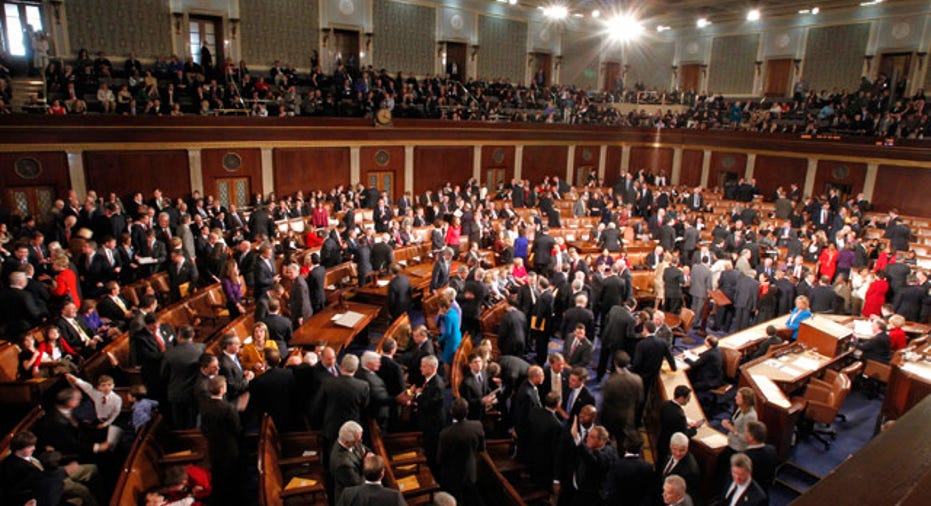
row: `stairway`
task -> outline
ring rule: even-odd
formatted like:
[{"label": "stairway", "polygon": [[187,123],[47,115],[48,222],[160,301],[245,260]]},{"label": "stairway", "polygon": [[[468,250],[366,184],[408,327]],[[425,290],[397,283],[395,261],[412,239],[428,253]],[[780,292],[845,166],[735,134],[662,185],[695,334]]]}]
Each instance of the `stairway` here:
[{"label": "stairway", "polygon": [[41,78],[33,77],[17,77],[12,80],[10,85],[13,98],[12,103],[20,107],[22,112],[35,112],[35,107],[25,107],[24,105],[30,95],[35,94],[39,97],[39,104],[45,104],[45,99],[44,82]]},{"label": "stairway", "polygon": [[779,488],[782,492],[795,498],[802,495],[823,477],[791,461],[787,461],[777,468],[773,489]]}]

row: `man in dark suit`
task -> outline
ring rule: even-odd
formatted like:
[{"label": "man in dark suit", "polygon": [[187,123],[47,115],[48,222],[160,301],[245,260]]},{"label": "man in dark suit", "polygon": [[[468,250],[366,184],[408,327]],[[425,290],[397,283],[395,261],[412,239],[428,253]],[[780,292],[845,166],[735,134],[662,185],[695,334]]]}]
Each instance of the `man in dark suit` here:
[{"label": "man in dark suit", "polygon": [[608,361],[617,351],[624,350],[630,355],[634,352],[636,341],[635,331],[636,321],[631,310],[636,307],[636,301],[629,300],[622,304],[615,305],[608,310],[601,333],[601,346],[598,365],[596,371],[596,379],[600,380],[603,376],[608,365]]},{"label": "man in dark suit", "polygon": [[682,307],[683,293],[683,285],[685,285],[685,280],[683,272],[678,267],[678,260],[674,257],[671,263],[663,272],[663,281],[666,301],[665,304],[665,310],[673,314],[678,315]]},{"label": "man in dark suit", "polygon": [[907,251],[908,247],[909,237],[911,233],[908,227],[897,219],[890,220],[883,237],[890,240],[890,244],[893,251]]},{"label": "man in dark suit", "polygon": [[774,445],[765,443],[767,434],[767,429],[764,423],[757,421],[749,421],[744,434],[747,443],[746,454],[752,461],[753,479],[768,494],[774,481],[778,460]]},{"label": "man in dark suit", "polygon": [[610,222],[602,232],[599,241],[599,247],[615,253],[621,250],[623,242],[620,232],[614,222]]},{"label": "man in dark suit", "polygon": [[588,304],[588,296],[584,294],[577,294],[574,301],[575,306],[565,310],[562,316],[561,334],[565,340],[576,327],[576,324],[584,324],[587,336],[594,336],[594,314],[587,308]]},{"label": "man in dark suit", "polygon": [[812,313],[833,313],[835,304],[836,295],[831,285],[831,280],[826,276],[822,276],[817,285],[811,289],[809,294],[810,304],[810,309]]},{"label": "man in dark suit", "polygon": [[633,437],[636,433],[637,422],[636,418],[637,408],[644,400],[644,386],[641,378],[636,374],[626,369],[630,362],[630,358],[626,351],[620,350],[615,353],[613,362],[614,370],[605,383],[602,392],[602,399],[601,414],[602,422],[615,437],[619,444],[639,438]]},{"label": "man in dark suit", "polygon": [[768,504],[768,499],[764,490],[753,478],[753,465],[751,460],[746,454],[738,453],[730,457],[731,479],[724,491],[723,505],[746,506],[764,506]]},{"label": "man in dark suit", "polygon": [[606,314],[616,305],[622,304],[625,299],[624,295],[628,290],[623,279],[618,274],[618,269],[616,265],[610,266],[610,272],[604,279],[601,284],[600,297],[597,304],[599,313]]},{"label": "man in dark suit", "polygon": [[445,386],[444,382],[437,373],[438,361],[436,357],[431,355],[422,358],[420,362],[420,371],[424,379],[422,386],[415,386],[415,396],[413,400],[417,428],[423,432],[424,448],[430,468],[438,475],[440,470],[437,458],[440,431],[446,426],[446,416],[444,406],[445,396],[444,392]]},{"label": "man in dark suit", "polygon": [[293,410],[293,404],[296,386],[296,379],[292,369],[280,367],[282,359],[280,352],[275,349],[267,349],[265,353],[265,372],[249,382],[249,403],[247,411],[257,414],[267,413],[274,422],[277,429],[283,432],[298,430],[299,426],[296,422]]},{"label": "man in dark suit", "polygon": [[195,427],[197,411],[193,394],[194,384],[197,378],[199,367],[199,360],[205,349],[205,344],[193,342],[194,334],[194,328],[186,325],[179,328],[177,344],[166,351],[162,363],[162,376],[167,382],[167,398],[172,419],[172,423],[175,429],[189,429]]},{"label": "man in dark suit", "polygon": [[103,318],[110,320],[111,326],[125,330],[128,326],[132,316],[132,312],[133,307],[120,294],[120,287],[117,281],[108,281],[105,286],[106,294],[99,299],[97,309],[99,315]]},{"label": "man in dark suit", "polygon": [[9,284],[6,288],[0,289],[0,330],[5,330],[5,335],[11,338],[17,338],[39,323],[44,316],[33,297],[25,288],[29,280],[24,272],[13,272],[9,278]]},{"label": "man in dark suit", "polygon": [[503,355],[509,355],[522,356],[526,348],[526,333],[527,323],[526,316],[513,305],[509,303],[499,322],[497,330],[499,351]]},{"label": "man in dark suit", "polygon": [[333,481],[333,497],[335,503],[340,503],[342,494],[346,488],[364,485],[363,468],[363,460],[370,452],[362,443],[363,429],[357,421],[349,420],[338,426],[337,437],[333,443],[329,452],[328,469]]},{"label": "man in dark suit", "polygon": [[248,225],[249,239],[254,240],[257,234],[264,234],[268,238],[274,237],[275,225],[270,215],[270,211],[265,207],[259,207],[253,211],[248,220]]},{"label": "man in dark suit", "polygon": [[268,298],[267,293],[280,278],[276,273],[272,247],[264,243],[258,250],[259,255],[255,262],[253,269],[254,287],[254,295],[256,300],[264,299]]},{"label": "man in dark suit", "polygon": [[161,369],[164,354],[174,340],[174,332],[168,324],[160,322],[159,317],[156,313],[147,313],[144,318],[144,327],[130,338],[136,340],[136,364],[140,365],[142,381],[146,387],[151,398],[162,399],[164,394]]},{"label": "man in dark suit", "polygon": [[336,441],[341,426],[348,421],[362,423],[364,414],[368,407],[370,395],[370,388],[367,382],[354,377],[359,367],[359,357],[348,353],[342,359],[339,377],[328,376],[323,379],[320,387],[315,397],[312,411],[316,416],[317,425],[322,426],[322,434],[325,439],[325,448]]},{"label": "man in dark suit", "polygon": [[777,328],[769,324],[765,330],[767,336],[766,339],[761,342],[753,353],[746,361],[750,361],[763,356],[768,352],[771,346],[782,344],[783,340],[777,335]]},{"label": "man in dark suit", "polygon": [[469,372],[465,374],[459,386],[459,396],[467,402],[468,410],[468,419],[481,421],[485,411],[493,405],[495,401],[494,386],[485,369],[484,361],[480,355],[474,352],[469,355]]},{"label": "man in dark suit", "polygon": [[577,416],[584,406],[589,405],[595,405],[595,400],[594,396],[585,384],[588,377],[587,369],[582,367],[574,367],[571,371],[568,382],[568,388],[563,393],[563,400],[560,408],[560,414],[566,422],[569,422]]},{"label": "man in dark suit", "polygon": [[664,358],[674,372],[677,366],[666,341],[654,334],[656,327],[652,321],[643,322],[643,331],[644,337],[637,343],[630,370],[640,376],[643,381],[645,397],[649,397],[650,392],[656,387],[656,383]]},{"label": "man in dark suit", "polygon": [[170,256],[171,261],[168,271],[169,283],[171,291],[172,299],[176,301],[181,299],[180,289],[181,285],[187,284],[189,293],[195,290],[199,277],[198,269],[194,263],[185,258],[183,250],[172,250]]},{"label": "man in dark suit", "polygon": [[578,418],[576,418],[571,433],[574,439],[582,442],[577,447],[577,464],[573,478],[572,483],[564,486],[576,485],[571,505],[576,506],[606,506],[607,492],[605,485],[609,472],[619,458],[616,449],[609,443],[610,433],[602,426],[596,425],[587,433],[587,437],[582,441],[578,426]]},{"label": "man in dark suit", "polygon": [[483,505],[481,497],[476,486],[478,454],[485,450],[485,437],[481,422],[467,419],[469,408],[467,401],[461,398],[453,401],[450,411],[454,423],[440,432],[437,452],[437,461],[441,463],[439,482],[442,488],[455,496],[459,504],[468,505]]},{"label": "man in dark suit", "polygon": [[415,386],[423,385],[425,379],[420,370],[420,366],[422,358],[436,355],[433,344],[429,336],[427,329],[424,325],[419,325],[412,333],[410,349],[406,351],[401,362],[405,365],[408,376],[408,384]]},{"label": "man in dark suit", "polygon": [[538,366],[531,366],[528,371],[527,379],[519,386],[511,402],[511,411],[513,424],[518,440],[518,459],[528,463],[531,456],[529,414],[532,408],[541,406],[541,402],[538,388],[543,382],[544,378],[543,369]]},{"label": "man in dark suit", "polygon": [[34,456],[37,440],[36,436],[30,432],[24,431],[13,435],[10,441],[10,454],[0,462],[0,502],[11,505],[32,504],[37,506],[58,505],[61,501],[64,494],[64,481],[67,476],[63,467],[52,470],[46,470],[42,464]]},{"label": "man in dark suit", "polygon": [[897,262],[888,264],[885,269],[885,273],[889,284],[889,294],[887,294],[887,300],[894,300],[894,297],[907,286],[907,280],[911,272],[910,267],[905,263],[897,261]]},{"label": "man in dark suit", "polygon": [[381,456],[369,454],[364,457],[362,465],[362,475],[364,483],[343,488],[336,506],[372,506],[376,505],[393,506],[406,506],[406,503],[400,491],[382,486],[382,482],[385,472],[385,463]]},{"label": "man in dark suit", "polygon": [[545,226],[540,233],[534,238],[531,250],[533,257],[533,268],[539,274],[549,276],[552,268],[552,251],[555,244],[555,240],[547,234],[547,229]]},{"label": "man in dark suit", "polygon": [[[700,497],[701,491],[701,479],[700,468],[695,457],[689,453],[689,437],[680,432],[671,435],[667,443],[670,451],[667,460],[657,461],[656,471],[658,483],[661,485],[667,477],[674,475],[681,477],[685,481],[688,494],[693,497]],[[662,492],[661,486],[658,492]]]},{"label": "man in dark suit", "polygon": [[288,301],[289,313],[291,321],[291,325],[294,329],[298,328],[313,315],[313,311],[310,298],[309,289],[305,280],[300,274],[300,269],[297,264],[293,263],[285,267],[284,272],[285,277],[291,280],[292,284],[290,291],[290,296]]},{"label": "man in dark suit", "polygon": [[928,289],[918,283],[918,277],[915,275],[910,275],[908,279],[909,285],[897,291],[893,301],[895,313],[904,317],[906,321],[921,322],[921,314],[922,304],[925,298],[928,294]]},{"label": "man in dark suit", "polygon": [[241,341],[234,331],[230,331],[225,334],[221,341],[221,352],[218,357],[219,365],[219,375],[225,377],[227,381],[225,395],[226,400],[235,405],[241,396],[247,392],[249,383],[255,376],[254,372],[250,370],[244,370],[238,356],[241,350]]},{"label": "man in dark suit", "polygon": [[401,273],[401,266],[395,263],[391,265],[392,279],[389,281],[387,289],[387,298],[388,312],[392,322],[411,309],[413,297],[411,283],[408,276]]},{"label": "man in dark suit", "polygon": [[794,306],[794,302],[796,295],[796,288],[790,279],[786,277],[786,273],[784,269],[777,269],[775,279],[773,283],[778,290],[779,296],[777,303],[777,316],[787,315]]},{"label": "man in dark suit", "polygon": [[311,306],[314,313],[320,312],[324,308],[326,301],[325,290],[326,268],[321,265],[320,256],[318,253],[311,253],[311,268],[307,276],[306,280],[311,301]]},{"label": "man in dark suit", "polygon": [[555,392],[549,392],[544,397],[542,407],[532,407],[528,415],[529,439],[529,450],[530,474],[534,484],[539,488],[550,489],[556,474],[556,456],[563,426],[557,411],[561,404],[561,396]]},{"label": "man in dark suit", "polygon": [[379,274],[384,274],[388,272],[390,267],[394,261],[394,257],[393,250],[390,244],[391,236],[384,232],[382,235],[376,236],[374,245],[372,247],[371,260],[373,270]]},{"label": "man in dark suit", "polygon": [[582,323],[577,323],[571,336],[566,337],[564,344],[563,354],[568,364],[572,367],[581,367],[586,368],[590,366],[593,349],[593,344],[586,336],[586,326]]},{"label": "man in dark suit", "polygon": [[268,314],[261,320],[267,326],[268,332],[268,339],[275,341],[282,354],[286,354],[293,335],[293,326],[292,321],[280,314],[281,308],[281,302],[276,298],[272,298],[267,301]]},{"label": "man in dark suit", "polygon": [[723,356],[722,352],[718,347],[718,339],[714,336],[708,335],[704,341],[708,349],[702,353],[697,359],[685,358],[686,363],[690,365],[688,375],[695,391],[699,393],[708,391],[718,387],[723,383]]},{"label": "man in dark suit", "polygon": [[536,353],[536,360],[537,364],[543,364],[546,359],[550,336],[553,334],[553,319],[555,299],[548,281],[545,277],[539,276],[538,281],[540,292],[530,310],[530,329]]},{"label": "man in dark suit", "polygon": [[691,397],[691,389],[683,384],[674,388],[674,398],[664,403],[660,409],[660,429],[657,447],[657,462],[665,462],[670,454],[670,439],[674,433],[680,432],[691,438],[697,433],[697,428],[704,424],[705,420],[688,421],[683,408],[689,401]]},{"label": "man in dark suit", "polygon": [[653,478],[653,467],[641,457],[643,443],[640,437],[630,441],[624,446],[624,454],[620,456],[616,463],[612,468],[606,480],[607,498],[606,504],[627,504],[635,506],[649,506],[651,498],[651,485]]},{"label": "man in dark suit", "polygon": [[449,248],[445,248],[442,252],[441,258],[436,259],[433,266],[430,285],[430,290],[434,291],[447,285],[449,281],[451,262],[453,255],[453,251]]},{"label": "man in dark suit", "polygon": [[378,424],[383,432],[387,431],[390,409],[395,403],[394,397],[390,395],[383,379],[377,374],[382,364],[382,357],[373,351],[365,351],[361,357],[361,365],[356,372],[355,377],[368,383],[370,393],[367,416]]},{"label": "man in dark suit", "polygon": [[95,298],[104,292],[104,283],[108,281],[114,277],[112,269],[106,257],[97,251],[97,242],[88,240],[84,247],[84,256],[78,263],[82,292],[85,297]]},{"label": "man in dark suit", "polygon": [[143,241],[136,249],[136,258],[141,258],[150,259],[147,263],[141,265],[140,270],[140,276],[146,277],[161,271],[164,263],[168,256],[168,253],[164,243],[156,239],[155,229],[150,228],[144,232]]},{"label": "man in dark suit", "polygon": [[206,439],[211,468],[213,493],[218,504],[233,504],[238,502],[241,482],[239,478],[240,462],[239,446],[241,431],[240,418],[235,406],[225,401],[227,378],[221,375],[209,379],[208,388],[210,395],[201,408],[201,431]]},{"label": "man in dark suit", "polygon": [[883,363],[888,363],[891,358],[891,343],[890,338],[887,332],[887,323],[878,319],[872,322],[872,331],[874,335],[870,338],[860,340],[856,343],[856,347],[862,354],[862,361],[874,360]]},{"label": "man in dark suit", "polygon": [[101,337],[96,335],[87,325],[82,319],[78,318],[77,307],[73,302],[68,302],[63,306],[57,325],[60,331],[61,337],[70,347],[84,357],[88,357],[96,351],[102,341]]}]

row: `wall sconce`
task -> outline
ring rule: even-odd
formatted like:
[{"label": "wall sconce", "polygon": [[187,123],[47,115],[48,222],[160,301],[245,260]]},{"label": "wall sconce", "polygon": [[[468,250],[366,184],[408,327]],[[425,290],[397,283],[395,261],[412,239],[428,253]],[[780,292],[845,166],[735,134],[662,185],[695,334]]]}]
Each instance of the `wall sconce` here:
[{"label": "wall sconce", "polygon": [[677,65],[673,65],[671,68],[672,70],[672,74],[673,80],[677,80],[678,78],[678,67]]},{"label": "wall sconce", "polygon": [[53,8],[53,13],[56,24],[61,24],[61,11],[63,0],[49,0],[49,2]]},{"label": "wall sconce", "polygon": [[795,59],[793,60],[795,72],[797,75],[800,71],[800,67],[802,60],[800,59]]},{"label": "wall sconce", "polygon": [[172,12],[171,15],[174,21],[176,35],[181,35],[181,31],[184,14],[183,12]]},{"label": "wall sconce", "polygon": [[864,59],[866,66],[866,72],[869,73],[871,72],[871,63],[874,57],[874,55],[866,55],[865,54]]},{"label": "wall sconce", "polygon": [[479,50],[479,45],[472,45],[471,61],[475,61]]},{"label": "wall sconce", "polygon": [[374,34],[371,32],[367,32],[364,34],[365,38],[365,45],[366,51],[370,51],[373,40]]},{"label": "wall sconce", "polygon": [[323,31],[322,43],[322,47],[327,47],[330,36],[332,33],[332,29],[328,29]]},{"label": "wall sconce", "polygon": [[759,75],[760,75],[763,62],[761,61],[755,61],[755,66],[756,74]]},{"label": "wall sconce", "polygon": [[437,44],[437,57],[442,57],[442,56],[445,51],[446,44],[445,41],[438,41]]},{"label": "wall sconce", "polygon": [[240,22],[240,18],[229,18],[230,26],[231,38],[235,40],[237,38],[237,34],[238,26]]},{"label": "wall sconce", "polygon": [[561,65],[562,59],[562,55],[558,55],[555,57],[554,70],[558,71]]}]

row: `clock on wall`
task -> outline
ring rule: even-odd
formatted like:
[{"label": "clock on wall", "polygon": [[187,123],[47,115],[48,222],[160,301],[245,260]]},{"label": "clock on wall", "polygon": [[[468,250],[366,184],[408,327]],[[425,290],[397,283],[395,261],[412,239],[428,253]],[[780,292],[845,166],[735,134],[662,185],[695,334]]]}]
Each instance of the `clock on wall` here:
[{"label": "clock on wall", "polygon": [[390,110],[386,108],[382,108],[376,112],[375,117],[375,126],[381,126],[381,127],[393,125],[392,114]]}]

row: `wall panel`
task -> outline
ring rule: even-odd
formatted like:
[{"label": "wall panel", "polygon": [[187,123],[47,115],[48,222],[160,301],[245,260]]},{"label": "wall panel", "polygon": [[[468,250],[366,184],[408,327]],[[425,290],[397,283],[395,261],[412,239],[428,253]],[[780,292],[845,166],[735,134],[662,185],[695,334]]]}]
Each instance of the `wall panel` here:
[{"label": "wall panel", "polygon": [[588,32],[572,31],[568,30],[563,33],[563,58],[560,71],[560,83],[571,84],[583,89],[601,89],[603,83],[598,83],[598,74],[599,56],[601,47],[599,40]]},{"label": "wall panel", "polygon": [[859,81],[870,30],[870,23],[817,27],[809,29],[803,68],[803,79],[807,81],[811,90],[818,91],[825,89],[830,90],[836,87],[842,89],[850,89],[856,86]]},{"label": "wall panel", "polygon": [[568,151],[567,146],[525,146],[523,151],[522,168],[522,178],[529,181],[533,184],[540,183],[545,176],[557,176],[564,177],[568,155]]},{"label": "wall panel", "polygon": [[683,150],[679,184],[690,186],[698,186],[701,181],[702,166],[704,153],[699,150]]},{"label": "wall panel", "polygon": [[300,190],[314,190],[318,189],[326,190],[339,185],[346,185],[355,184],[350,179],[350,148],[280,148],[273,151],[275,189],[280,196]]},{"label": "wall panel", "polygon": [[172,52],[170,2],[163,0],[133,0],[131,5],[115,5],[112,0],[68,0],[65,5],[71,51],[76,55],[81,48],[87,49],[94,60],[96,51],[104,51],[110,59],[112,64],[121,70],[127,54],[132,49],[140,58],[152,58],[158,55],[167,55]]},{"label": "wall panel", "polygon": [[471,177],[473,165],[473,148],[468,146],[448,147],[416,147],[414,151],[414,175],[413,190],[415,194],[420,194],[429,189],[434,191],[446,183],[461,184]]},{"label": "wall panel", "polygon": [[516,151],[514,146],[489,146],[487,145],[482,147],[481,158],[481,170],[480,183],[486,184],[487,172],[488,169],[504,169],[505,173],[504,182],[509,185],[514,176],[515,156]]},{"label": "wall panel", "polygon": [[753,84],[755,72],[755,65],[760,39],[760,34],[747,34],[719,37],[713,39],[708,87],[709,93],[736,94],[749,94],[753,92]]},{"label": "wall panel", "polygon": [[608,146],[606,151],[605,172],[605,182],[607,185],[612,186],[618,181],[618,175],[620,174],[623,155],[623,149],[619,146]]},{"label": "wall panel", "polygon": [[874,210],[885,211],[895,208],[902,214],[928,217],[928,190],[931,186],[931,171],[920,168],[895,166],[891,165],[880,165],[872,201]]},{"label": "wall panel", "polygon": [[524,70],[526,66],[526,44],[528,28],[525,22],[502,18],[479,15],[479,44],[482,49],[478,56],[478,77],[487,80],[502,78],[507,78],[516,83],[524,79]]},{"label": "wall panel", "polygon": [[373,0],[373,23],[377,34],[373,49],[373,59],[374,67],[387,69],[390,75],[395,75],[399,70],[407,74],[411,73],[419,75],[432,73],[434,69],[436,8],[390,0]]},{"label": "wall panel", "polygon": [[719,187],[723,188],[723,184],[725,180],[724,175],[727,173],[735,173],[738,179],[745,175],[747,156],[741,153],[736,153],[715,151],[711,153],[710,169],[707,187],[710,188]]},{"label": "wall panel", "polygon": [[658,42],[648,44],[625,46],[625,53],[624,64],[630,66],[624,83],[625,87],[632,88],[636,82],[643,83],[647,89],[654,89],[663,90],[669,88],[672,80],[672,67],[675,54],[675,42]]},{"label": "wall panel", "polygon": [[756,158],[754,170],[754,177],[757,181],[757,186],[768,201],[776,189],[780,186],[787,190],[791,183],[796,183],[800,188],[804,186],[808,164],[807,159],[760,155]]},{"label": "wall panel", "polygon": [[813,191],[814,195],[827,194],[827,185],[831,183],[839,185],[850,185],[852,194],[855,195],[863,190],[863,184],[866,174],[866,163],[861,163],[843,162],[827,160],[820,160],[818,164],[815,178]]},{"label": "wall panel", "polygon": [[239,0],[241,20],[240,25],[243,58],[249,63],[258,66],[271,66],[275,60],[280,59],[283,64],[290,63],[299,68],[310,68],[310,54],[318,47],[318,2],[302,0]]},{"label": "wall panel", "polygon": [[[217,195],[216,181],[220,178],[239,178],[244,177],[249,179],[250,194],[261,193],[267,193],[273,189],[263,189],[262,182],[261,149],[205,149],[201,151],[201,160],[204,189],[206,194]],[[224,158],[233,153],[240,158],[240,168],[233,170],[227,169],[224,165]]]},{"label": "wall panel", "polygon": [[[70,182],[67,157],[64,152],[12,153],[0,153],[0,188],[4,189],[25,186],[53,186],[57,196],[63,197],[70,187]],[[15,169],[16,163],[22,158],[30,158],[38,162],[41,169],[35,177],[20,177]]]},{"label": "wall panel", "polygon": [[87,189],[96,189],[99,193],[115,192],[123,198],[137,191],[141,191],[148,195],[154,188],[160,188],[167,198],[187,197],[191,191],[188,155],[184,150],[152,151],[86,151],[84,155]]},{"label": "wall panel", "polygon": [[664,171],[667,175],[671,174],[674,151],[672,148],[658,148],[642,146],[632,146],[630,156],[630,170],[635,173],[643,168],[647,173],[652,173],[657,174]]},{"label": "wall panel", "polygon": [[[573,178],[569,183],[573,185],[578,183],[582,168],[590,167],[592,172],[597,176],[600,159],[600,146],[576,146],[573,163]],[[585,180],[580,181],[584,184]]]},{"label": "wall panel", "polygon": [[394,186],[391,197],[396,199],[403,194],[405,183],[405,151],[403,146],[387,146],[381,147],[367,146],[360,149],[360,176],[363,183],[369,186],[369,174],[373,172],[393,172]]}]

